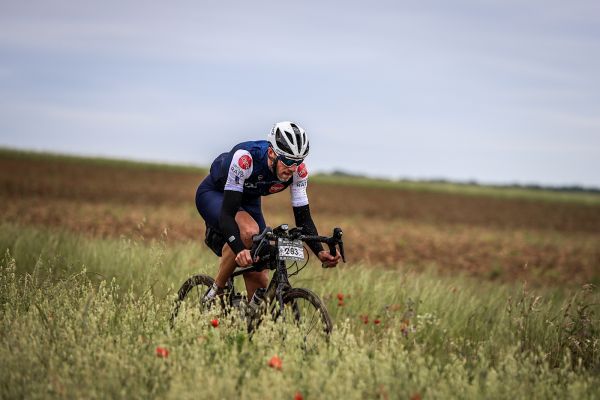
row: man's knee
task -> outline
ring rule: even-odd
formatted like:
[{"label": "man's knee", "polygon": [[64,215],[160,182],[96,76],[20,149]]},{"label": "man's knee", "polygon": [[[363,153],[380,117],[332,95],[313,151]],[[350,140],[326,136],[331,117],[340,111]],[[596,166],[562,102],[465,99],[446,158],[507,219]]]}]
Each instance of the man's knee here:
[{"label": "man's knee", "polygon": [[258,286],[256,287],[267,287],[269,275],[268,274],[269,270],[263,270],[265,271],[255,272],[250,272],[245,274],[244,276],[246,280],[253,282]]},{"label": "man's knee", "polygon": [[240,212],[236,218],[240,232],[240,237],[243,242],[247,248],[250,248],[252,244],[252,240],[253,236],[259,234],[259,229],[258,224],[254,220],[249,214]]},{"label": "man's knee", "polygon": [[248,249],[252,246],[252,240],[253,236],[258,234],[259,230],[258,225],[254,224],[254,226],[246,226],[243,228],[240,227],[240,235],[241,239]]}]

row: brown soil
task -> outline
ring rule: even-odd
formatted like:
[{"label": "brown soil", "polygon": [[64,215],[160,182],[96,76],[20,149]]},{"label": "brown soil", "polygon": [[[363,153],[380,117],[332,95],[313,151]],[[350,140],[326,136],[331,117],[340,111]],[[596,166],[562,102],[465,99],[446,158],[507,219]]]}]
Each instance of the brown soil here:
[{"label": "brown soil", "polygon": [[[465,272],[479,277],[509,281],[517,279],[542,284],[548,283],[575,284],[600,281],[600,206],[583,205],[572,203],[470,196],[406,190],[324,185],[310,182],[309,193],[313,215],[321,233],[326,234],[334,226],[344,227],[348,260],[392,268],[423,268],[432,266],[446,273]],[[0,220],[23,224],[65,228],[91,236],[110,237],[124,235],[140,235],[150,238],[166,236],[171,241],[196,240],[202,246],[203,222],[195,210],[194,199],[195,190],[202,177],[192,172],[135,168],[112,165],[98,165],[57,160],[13,158],[3,155],[0,159],[0,200],[3,209]],[[265,214],[269,224],[293,223],[289,195],[279,194],[264,199]]]}]

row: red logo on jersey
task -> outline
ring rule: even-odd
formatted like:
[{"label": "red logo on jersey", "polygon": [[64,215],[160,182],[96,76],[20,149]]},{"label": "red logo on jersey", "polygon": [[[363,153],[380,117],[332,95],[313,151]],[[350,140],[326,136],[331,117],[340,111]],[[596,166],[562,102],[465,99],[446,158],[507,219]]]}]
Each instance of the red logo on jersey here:
[{"label": "red logo on jersey", "polygon": [[238,161],[238,165],[243,169],[245,170],[249,169],[252,165],[252,158],[248,155],[244,155],[240,157]]},{"label": "red logo on jersey", "polygon": [[272,193],[276,193],[284,189],[286,187],[282,184],[278,183],[273,185],[269,188],[269,192]]},{"label": "red logo on jersey", "polygon": [[304,163],[303,163],[299,165],[297,169],[297,173],[300,178],[305,178],[308,174],[307,168],[306,167]]}]

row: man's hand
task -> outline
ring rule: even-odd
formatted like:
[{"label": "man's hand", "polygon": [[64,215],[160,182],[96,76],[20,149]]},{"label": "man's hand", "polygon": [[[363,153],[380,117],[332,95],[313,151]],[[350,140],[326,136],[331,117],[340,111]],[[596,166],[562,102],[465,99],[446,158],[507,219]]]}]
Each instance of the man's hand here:
[{"label": "man's hand", "polygon": [[317,255],[319,259],[323,264],[324,262],[324,266],[330,268],[336,267],[341,257],[339,253],[340,252],[337,252],[335,257],[334,257],[326,250],[322,250]]},{"label": "man's hand", "polygon": [[254,261],[252,260],[250,250],[245,249],[238,253],[235,258],[235,262],[241,267],[246,267],[258,261],[259,257],[256,257]]}]

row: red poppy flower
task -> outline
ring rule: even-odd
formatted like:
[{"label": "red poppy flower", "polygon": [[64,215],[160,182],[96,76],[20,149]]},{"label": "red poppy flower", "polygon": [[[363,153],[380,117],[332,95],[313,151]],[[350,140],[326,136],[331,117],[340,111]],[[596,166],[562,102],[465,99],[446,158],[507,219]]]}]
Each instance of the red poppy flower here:
[{"label": "red poppy flower", "polygon": [[276,355],[275,355],[269,360],[268,365],[269,367],[280,370],[282,369],[282,360]]},{"label": "red poppy flower", "polygon": [[156,355],[157,357],[166,358],[168,357],[169,353],[168,349],[163,347],[157,347],[156,350]]},{"label": "red poppy flower", "polygon": [[298,391],[297,391],[294,396],[294,400],[303,400],[303,398],[302,394]]},{"label": "red poppy flower", "polygon": [[218,319],[215,319],[211,320],[211,325],[215,328],[216,328],[219,326],[219,322]]},{"label": "red poppy flower", "polygon": [[343,293],[339,293],[338,292],[337,297],[339,301],[343,301],[344,297],[344,294]]},{"label": "red poppy flower", "polygon": [[381,323],[381,320],[380,319],[376,319],[372,322],[376,325],[377,325]]},{"label": "red poppy flower", "polygon": [[344,301],[343,300],[339,300],[338,302],[338,306],[344,306]]}]

